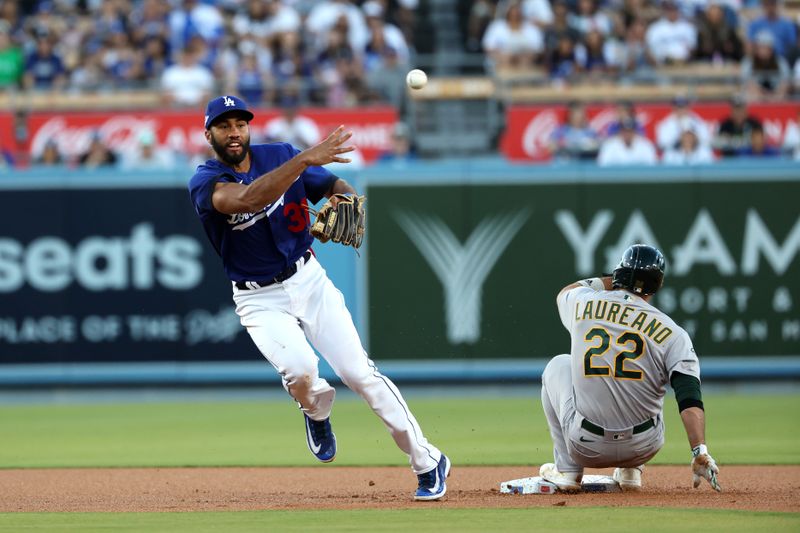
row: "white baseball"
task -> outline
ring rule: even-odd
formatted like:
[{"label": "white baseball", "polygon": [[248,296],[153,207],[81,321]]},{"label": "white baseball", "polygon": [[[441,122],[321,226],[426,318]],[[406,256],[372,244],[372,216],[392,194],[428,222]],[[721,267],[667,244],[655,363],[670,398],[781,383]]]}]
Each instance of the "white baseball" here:
[{"label": "white baseball", "polygon": [[409,71],[406,77],[406,82],[409,88],[418,90],[423,88],[427,83],[427,76],[425,72],[419,69],[414,69]]}]

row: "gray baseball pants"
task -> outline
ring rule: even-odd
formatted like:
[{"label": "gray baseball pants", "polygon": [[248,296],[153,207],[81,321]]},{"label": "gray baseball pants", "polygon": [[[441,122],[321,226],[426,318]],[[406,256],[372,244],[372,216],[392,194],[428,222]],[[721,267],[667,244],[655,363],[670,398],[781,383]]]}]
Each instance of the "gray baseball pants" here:
[{"label": "gray baseball pants", "polygon": [[664,428],[663,417],[659,416],[655,427],[637,434],[633,434],[633,428],[610,429],[606,428],[602,437],[580,426],[584,418],[575,408],[570,354],[562,354],[553,358],[546,366],[542,376],[542,385],[541,396],[544,412],[547,419],[554,448],[554,458],[557,469],[563,473],[582,472],[585,467],[595,468],[618,467],[629,468],[642,466],[658,452],[664,443]]}]

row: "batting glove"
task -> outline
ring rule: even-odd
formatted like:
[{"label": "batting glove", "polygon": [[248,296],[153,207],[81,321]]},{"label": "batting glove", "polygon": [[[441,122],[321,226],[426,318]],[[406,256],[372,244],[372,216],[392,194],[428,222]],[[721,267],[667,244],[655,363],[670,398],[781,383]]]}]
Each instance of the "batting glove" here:
[{"label": "batting glove", "polygon": [[706,479],[709,483],[716,491],[721,492],[722,489],[718,482],[717,477],[719,473],[719,469],[715,461],[710,455],[705,444],[700,444],[692,449],[692,454],[693,458],[691,463],[693,474],[693,485],[696,489],[700,484],[702,479]]}]

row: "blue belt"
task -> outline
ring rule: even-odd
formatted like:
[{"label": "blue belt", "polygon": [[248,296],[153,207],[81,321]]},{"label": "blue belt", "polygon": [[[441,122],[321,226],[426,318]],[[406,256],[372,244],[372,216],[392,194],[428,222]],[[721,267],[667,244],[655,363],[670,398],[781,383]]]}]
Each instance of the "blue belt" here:
[{"label": "blue belt", "polygon": [[308,262],[313,254],[310,249],[301,257],[302,263],[299,260],[291,265],[286,269],[275,276],[272,279],[264,281],[237,281],[233,283],[239,290],[253,290],[262,288],[285,281],[294,275],[298,271],[299,266]]}]

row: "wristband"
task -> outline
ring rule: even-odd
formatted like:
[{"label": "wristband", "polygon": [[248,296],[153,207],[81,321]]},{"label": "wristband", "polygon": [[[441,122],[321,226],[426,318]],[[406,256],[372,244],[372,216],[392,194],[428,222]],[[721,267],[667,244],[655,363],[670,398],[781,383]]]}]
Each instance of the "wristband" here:
[{"label": "wristband", "polygon": [[692,454],[693,458],[695,458],[700,455],[703,454],[708,455],[707,446],[704,444],[700,444],[692,448]]},{"label": "wristband", "polygon": [[578,282],[582,286],[590,288],[596,291],[601,291],[605,290],[605,285],[602,279],[598,278],[590,278],[588,279],[582,280]]}]

